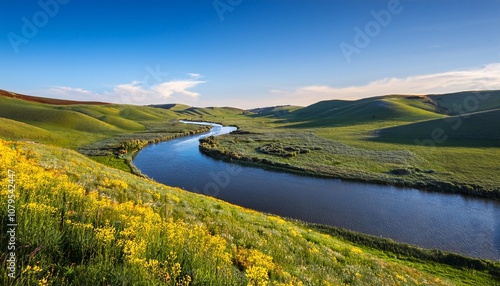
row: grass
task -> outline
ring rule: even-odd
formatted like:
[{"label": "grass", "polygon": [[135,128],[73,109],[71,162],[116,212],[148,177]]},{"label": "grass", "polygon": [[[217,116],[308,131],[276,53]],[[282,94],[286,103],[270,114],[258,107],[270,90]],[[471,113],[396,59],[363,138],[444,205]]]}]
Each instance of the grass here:
[{"label": "grass", "polygon": [[[334,233],[329,233],[304,224],[234,206],[219,200],[159,184],[97,163],[73,151],[41,144],[0,141],[0,178],[3,186],[8,184],[8,170],[14,171],[16,187],[15,196],[17,228],[16,245],[17,270],[14,285],[269,285],[388,285],[463,285],[465,280],[479,286],[499,282],[494,271],[467,268],[424,260],[412,260],[376,250],[361,244],[355,244]],[[5,187],[1,192],[0,218],[2,218],[1,247],[6,250],[7,191]],[[7,275],[7,268],[0,268],[1,284],[6,285],[12,282]],[[494,270],[500,266],[487,261],[471,260],[479,264],[486,263]]]},{"label": "grass", "polygon": [[156,128],[169,121],[174,120],[179,117],[175,113],[168,111],[150,107],[123,105],[114,105],[110,104],[104,105],[53,105],[0,96],[0,117],[17,121],[46,130],[53,134],[55,138],[63,138],[68,136],[77,139],[82,131],[89,139],[83,143],[75,142],[69,146],[67,142],[63,140],[57,145],[74,148],[81,146],[92,140],[97,141],[105,137],[111,137],[118,134],[129,133],[148,130],[154,127]]},{"label": "grass", "polygon": [[410,144],[416,144],[435,146],[460,146],[483,147],[500,147],[500,126],[490,123],[494,122],[500,118],[500,109],[486,111],[473,113],[465,115],[448,117],[446,118],[408,124],[379,130],[376,137],[372,140],[379,141],[399,142]]},{"label": "grass", "polygon": [[355,101],[343,101],[337,100],[320,102],[291,113],[284,119],[296,123],[289,125],[289,127],[300,128],[323,127],[327,126],[354,125],[377,121],[390,121],[394,120],[403,121],[414,121],[431,119],[444,117],[433,110],[434,106],[430,105],[425,98],[417,97],[389,96],[369,98]]},{"label": "grass", "polygon": [[124,160],[113,155],[109,155],[107,156],[89,156],[89,158],[97,162],[116,169],[131,173],[132,169]]},{"label": "grass", "polygon": [[[306,223],[305,225],[317,231],[335,236],[359,247],[365,251],[384,258],[390,261],[395,261],[427,272],[442,278],[454,277],[460,282],[456,285],[487,285],[491,282],[488,273],[492,275],[498,275],[497,263],[472,259],[465,256],[434,250],[423,249],[410,245],[395,242],[390,239],[362,234],[336,227]],[[469,271],[473,272],[478,269],[482,269],[487,271],[480,273],[475,272],[474,279],[470,279],[470,275]]]},{"label": "grass", "polygon": [[48,141],[55,140],[54,136],[48,131],[44,129],[37,127],[21,122],[5,118],[0,118],[0,133],[4,139],[15,140],[27,140],[44,141]]},{"label": "grass", "polygon": [[435,103],[439,111],[446,114],[457,115],[468,113],[491,110],[500,108],[500,91],[496,90],[497,91],[467,91],[448,94],[430,95],[426,96]]}]

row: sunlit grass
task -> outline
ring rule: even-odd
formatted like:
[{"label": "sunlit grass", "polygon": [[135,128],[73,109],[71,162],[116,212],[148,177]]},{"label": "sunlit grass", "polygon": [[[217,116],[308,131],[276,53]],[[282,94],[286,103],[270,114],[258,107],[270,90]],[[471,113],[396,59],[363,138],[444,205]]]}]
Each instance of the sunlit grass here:
[{"label": "sunlit grass", "polygon": [[[396,260],[390,261],[332,236],[309,229],[301,224],[238,207],[215,199],[169,187],[98,164],[74,152],[44,145],[0,141],[0,177],[3,185],[7,184],[7,169],[16,171],[16,199],[18,228],[17,237],[17,285],[98,285],[102,284],[121,285],[267,285],[271,283],[275,285],[397,285],[404,282],[409,285],[423,284],[450,285],[453,278],[445,274],[435,276],[405,265]],[[5,246],[6,199],[7,191],[2,189],[0,206],[2,221],[2,250]],[[3,285],[9,283],[4,266],[0,271]],[[483,282],[490,276],[468,274],[469,279],[481,278]]]}]

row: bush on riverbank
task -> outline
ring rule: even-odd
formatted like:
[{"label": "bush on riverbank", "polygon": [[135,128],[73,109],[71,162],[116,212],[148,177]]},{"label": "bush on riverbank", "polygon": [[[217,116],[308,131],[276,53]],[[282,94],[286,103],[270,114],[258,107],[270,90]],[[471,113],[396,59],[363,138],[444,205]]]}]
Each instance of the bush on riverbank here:
[{"label": "bush on riverbank", "polygon": [[264,145],[257,148],[257,151],[262,153],[267,154],[273,155],[286,158],[290,157],[294,157],[300,154],[306,154],[312,151],[308,148],[303,146],[289,145],[284,145],[280,143],[270,143]]}]

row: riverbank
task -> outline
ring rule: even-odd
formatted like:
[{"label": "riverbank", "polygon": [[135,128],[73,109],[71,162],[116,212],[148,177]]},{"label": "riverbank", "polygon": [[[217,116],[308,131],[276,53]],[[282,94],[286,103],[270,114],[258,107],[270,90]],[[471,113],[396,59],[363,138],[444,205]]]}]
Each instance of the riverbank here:
[{"label": "riverbank", "polygon": [[135,155],[146,146],[150,144],[154,144],[178,138],[203,133],[210,131],[211,126],[198,126],[197,129],[186,131],[179,130],[179,132],[167,132],[164,130],[157,130],[154,132],[147,132],[128,134],[123,134],[90,144],[79,148],[79,152],[100,163],[140,176],[145,177],[136,166],[132,162]]},{"label": "riverbank", "polygon": [[[447,271],[451,276],[451,272],[455,272],[456,277],[462,276],[461,271],[485,271],[500,281],[500,262],[496,261],[474,258],[450,252],[434,249],[426,249],[412,245],[394,241],[390,239],[365,234],[337,227],[318,224],[306,223],[298,221],[295,222],[304,224],[304,226],[319,232],[334,236],[354,244],[365,249],[366,251],[370,252],[400,261],[404,261],[407,265],[427,270],[436,273],[442,270],[442,265],[447,265],[451,267]],[[466,285],[467,279],[465,276],[462,282]]]},{"label": "riverbank", "polygon": [[[297,164],[300,159],[315,151],[323,151],[323,147],[313,146],[301,143],[306,146],[293,146],[285,147],[275,140],[263,145],[261,144],[270,140],[261,140],[260,146],[265,146],[266,150],[261,147],[257,148],[252,145],[254,151],[245,153],[241,145],[249,142],[254,143],[255,139],[241,138],[252,134],[240,131],[232,134],[232,138],[226,137],[220,145],[219,138],[210,137],[200,140],[199,148],[202,153],[216,159],[252,166],[308,176],[339,179],[358,182],[397,186],[435,192],[454,193],[471,196],[500,200],[500,189],[488,190],[479,185],[471,183],[467,184],[438,180],[433,176],[434,170],[424,170],[416,168],[396,168],[386,174],[334,167],[336,164],[328,168],[314,168],[318,165],[301,166]],[[295,159],[287,162],[288,157]],[[279,150],[274,152],[273,148]]]}]

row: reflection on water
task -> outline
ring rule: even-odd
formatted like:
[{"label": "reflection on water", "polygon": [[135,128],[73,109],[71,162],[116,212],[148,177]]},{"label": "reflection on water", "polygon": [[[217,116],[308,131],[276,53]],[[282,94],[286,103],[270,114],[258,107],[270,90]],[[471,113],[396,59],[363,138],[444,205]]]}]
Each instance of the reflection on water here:
[{"label": "reflection on water", "polygon": [[461,253],[471,256],[492,259],[500,259],[500,202],[449,194],[433,193],[409,189],[359,183],[347,182],[340,180],[306,177],[255,168],[240,166],[210,158],[200,153],[198,147],[199,139],[206,136],[229,133],[236,128],[217,125],[209,133],[190,136],[148,146],[138,153],[133,163],[145,174],[164,184],[180,187],[189,191],[211,195],[232,203],[257,210],[312,222],[338,226],[369,234],[386,237],[428,248],[434,248]]}]

